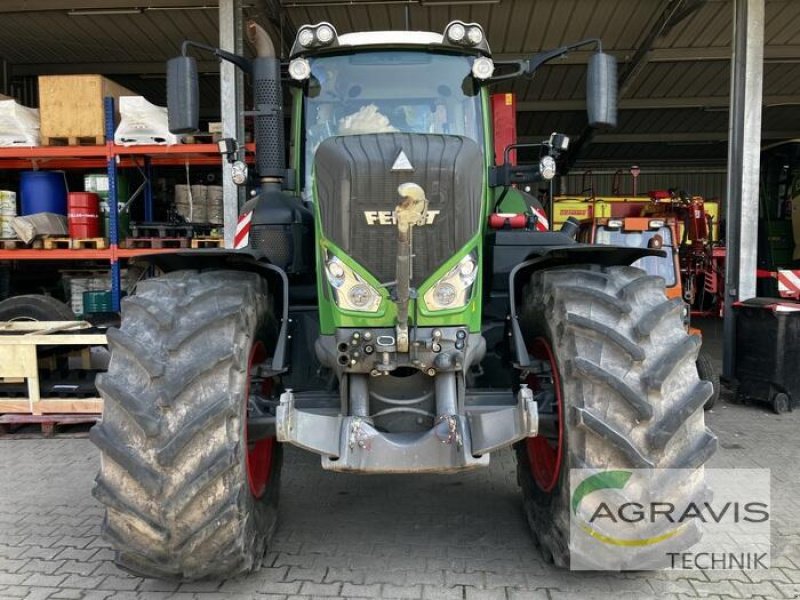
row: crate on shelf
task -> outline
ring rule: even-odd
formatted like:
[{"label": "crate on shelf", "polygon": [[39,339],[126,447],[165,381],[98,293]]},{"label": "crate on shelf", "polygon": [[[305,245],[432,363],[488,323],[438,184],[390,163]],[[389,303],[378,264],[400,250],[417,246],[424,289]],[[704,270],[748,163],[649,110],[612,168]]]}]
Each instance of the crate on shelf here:
[{"label": "crate on shelf", "polygon": [[103,144],[105,138],[104,97],[112,97],[116,99],[122,96],[132,96],[137,94],[100,75],[60,75],[40,76],[38,81],[39,87],[40,131],[43,146],[55,141],[60,145],[65,141],[71,145],[73,141],[78,142],[93,139],[92,144]]}]

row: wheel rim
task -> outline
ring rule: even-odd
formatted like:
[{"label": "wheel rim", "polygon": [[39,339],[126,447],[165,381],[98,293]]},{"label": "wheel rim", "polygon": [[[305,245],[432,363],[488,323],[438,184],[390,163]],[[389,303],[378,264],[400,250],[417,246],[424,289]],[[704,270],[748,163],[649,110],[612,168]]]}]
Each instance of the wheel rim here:
[{"label": "wheel rim", "polygon": [[536,338],[530,350],[533,357],[544,362],[549,368],[549,373],[538,375],[532,374],[528,376],[527,383],[535,393],[552,389],[554,406],[552,413],[554,420],[553,430],[548,436],[540,435],[526,439],[526,447],[529,466],[531,475],[538,487],[545,492],[550,492],[555,486],[559,478],[562,463],[564,434],[563,429],[563,406],[559,374],[554,355],[548,342],[543,338]]},{"label": "wheel rim", "polygon": [[[258,341],[252,347],[248,363],[248,371],[246,385],[246,392],[244,400],[245,421],[244,426],[244,438],[246,451],[245,458],[248,483],[251,495],[256,498],[262,497],[266,490],[270,478],[272,467],[272,458],[275,441],[274,437],[261,439],[251,443],[248,438],[249,416],[248,406],[253,367],[261,363],[267,358],[266,351],[262,342]],[[262,384],[262,393],[268,394],[271,390],[273,381],[267,378]]]}]

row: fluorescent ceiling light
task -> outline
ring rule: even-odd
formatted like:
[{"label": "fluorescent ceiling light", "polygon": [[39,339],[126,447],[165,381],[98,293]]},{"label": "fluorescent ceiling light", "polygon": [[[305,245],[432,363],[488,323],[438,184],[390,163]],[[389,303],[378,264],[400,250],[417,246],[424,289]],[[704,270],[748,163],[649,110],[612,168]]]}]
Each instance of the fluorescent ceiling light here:
[{"label": "fluorescent ceiling light", "polygon": [[117,9],[74,9],[67,12],[68,16],[86,16],[109,15],[138,14],[142,14],[143,9],[139,8],[121,8]]}]

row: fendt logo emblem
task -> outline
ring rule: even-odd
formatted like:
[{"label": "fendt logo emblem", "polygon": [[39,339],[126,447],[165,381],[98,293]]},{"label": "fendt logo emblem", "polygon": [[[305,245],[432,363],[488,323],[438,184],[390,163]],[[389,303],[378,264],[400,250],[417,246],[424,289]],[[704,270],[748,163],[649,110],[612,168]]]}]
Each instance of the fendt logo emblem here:
[{"label": "fendt logo emblem", "polygon": [[[364,211],[363,213],[367,224],[371,226],[376,225],[396,225],[396,221],[394,211],[387,210],[385,211]],[[428,209],[426,215],[426,225],[432,225],[436,217],[440,214],[441,210],[432,210]]]}]

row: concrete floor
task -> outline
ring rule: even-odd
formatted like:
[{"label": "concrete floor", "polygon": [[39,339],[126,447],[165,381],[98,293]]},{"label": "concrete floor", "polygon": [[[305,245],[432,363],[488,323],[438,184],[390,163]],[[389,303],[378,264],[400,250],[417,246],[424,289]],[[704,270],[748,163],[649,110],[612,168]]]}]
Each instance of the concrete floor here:
[{"label": "concrete floor", "polygon": [[[186,584],[175,584],[129,577],[112,565],[112,552],[99,536],[103,510],[89,494],[98,465],[98,453],[87,439],[0,439],[0,598],[198,598],[291,598],[331,597],[477,600],[695,598],[800,598],[800,478],[796,465],[800,452],[797,412],[776,416],[767,407],[730,405],[724,401],[707,416],[707,422],[720,438],[720,447],[710,466],[772,469],[772,569],[756,571],[700,571],[609,573],[567,572],[544,563],[532,543],[522,511],[513,458],[509,450],[495,454],[489,469],[450,476],[356,476],[322,472],[318,458],[290,447],[286,453],[280,523],[265,569],[244,579]],[[717,335],[722,323],[701,323],[708,348],[718,355],[721,346]]]}]

